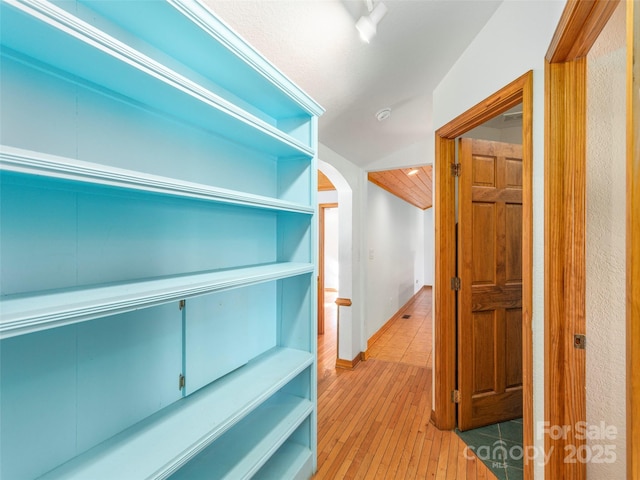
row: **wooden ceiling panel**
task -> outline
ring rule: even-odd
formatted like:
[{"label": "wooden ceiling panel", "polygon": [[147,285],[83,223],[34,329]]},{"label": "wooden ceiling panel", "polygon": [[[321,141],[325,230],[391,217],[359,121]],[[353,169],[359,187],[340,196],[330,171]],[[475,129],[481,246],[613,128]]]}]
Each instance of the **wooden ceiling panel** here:
[{"label": "wooden ceiling panel", "polygon": [[336,188],[335,187],[327,176],[319,170],[318,171],[318,191],[327,191],[336,190]]},{"label": "wooden ceiling panel", "polygon": [[432,207],[432,166],[425,166],[421,167],[409,168],[374,172],[369,172],[368,177],[369,181],[398,197],[423,210]]}]

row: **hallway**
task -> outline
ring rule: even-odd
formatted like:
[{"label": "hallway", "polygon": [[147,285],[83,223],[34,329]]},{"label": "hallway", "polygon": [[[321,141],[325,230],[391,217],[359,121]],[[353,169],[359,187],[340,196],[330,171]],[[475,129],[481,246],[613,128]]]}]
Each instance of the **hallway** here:
[{"label": "hallway", "polygon": [[[466,458],[465,445],[454,432],[437,430],[430,422],[432,369],[431,346],[431,288],[423,288],[395,317],[369,350],[369,360],[359,363],[354,370],[335,370],[336,311],[334,302],[336,294],[328,294],[325,299],[326,316],[325,334],[318,337],[318,471],[313,479],[423,479],[491,480],[496,478],[483,463],[469,452],[470,459]],[[408,319],[402,318],[403,314],[412,316]]]}]

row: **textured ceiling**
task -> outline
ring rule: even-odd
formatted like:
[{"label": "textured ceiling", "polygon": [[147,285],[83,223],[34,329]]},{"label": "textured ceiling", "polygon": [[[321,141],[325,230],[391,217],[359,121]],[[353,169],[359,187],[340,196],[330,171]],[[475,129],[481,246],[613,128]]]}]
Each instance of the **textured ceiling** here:
[{"label": "textured ceiling", "polygon": [[[484,25],[502,1],[495,0],[385,0],[388,12],[378,26],[378,33],[368,45],[359,38],[355,25],[359,16],[368,13],[363,0],[203,0],[227,23],[326,109],[319,123],[320,142],[356,164],[365,167],[432,135],[433,127],[430,116],[432,108],[432,92],[455,61]],[[392,107],[391,118],[381,123],[375,119],[375,113],[383,107]]]}]

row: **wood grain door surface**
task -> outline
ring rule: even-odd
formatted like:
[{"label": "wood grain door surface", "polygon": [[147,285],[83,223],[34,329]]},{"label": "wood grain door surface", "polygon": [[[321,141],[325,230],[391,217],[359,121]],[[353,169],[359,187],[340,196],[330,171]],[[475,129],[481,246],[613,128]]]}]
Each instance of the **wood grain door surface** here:
[{"label": "wood grain door surface", "polygon": [[522,146],[472,139],[459,139],[459,161],[461,165],[459,184],[459,208],[458,265],[461,288],[459,294],[458,325],[458,387],[459,391],[458,424],[460,430],[466,430],[515,418],[522,417]]}]

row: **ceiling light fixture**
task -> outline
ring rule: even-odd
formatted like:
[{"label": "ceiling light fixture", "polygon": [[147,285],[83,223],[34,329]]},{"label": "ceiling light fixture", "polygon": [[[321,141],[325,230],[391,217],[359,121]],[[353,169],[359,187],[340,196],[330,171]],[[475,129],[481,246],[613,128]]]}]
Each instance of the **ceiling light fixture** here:
[{"label": "ceiling light fixture", "polygon": [[417,174],[419,170],[416,168],[411,169],[408,173],[407,171],[407,175],[409,175],[409,176]]},{"label": "ceiling light fixture", "polygon": [[391,108],[386,107],[382,109],[377,112],[376,112],[375,116],[378,121],[381,122],[387,119],[391,116]]},{"label": "ceiling light fixture", "polygon": [[373,8],[371,1],[367,2],[369,13],[369,15],[361,16],[356,23],[356,27],[360,34],[361,39],[368,44],[376,34],[377,30],[377,25],[387,12],[387,8],[381,1]]}]

